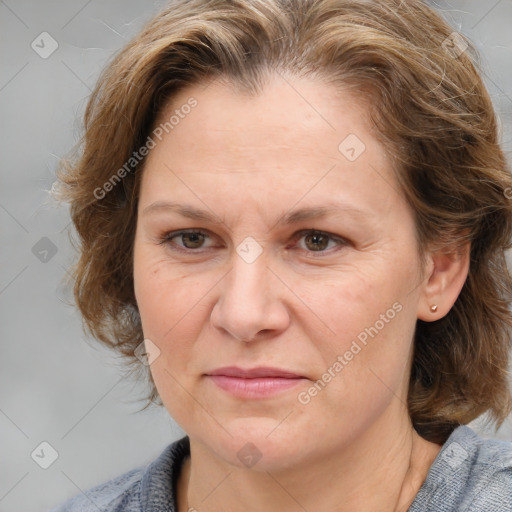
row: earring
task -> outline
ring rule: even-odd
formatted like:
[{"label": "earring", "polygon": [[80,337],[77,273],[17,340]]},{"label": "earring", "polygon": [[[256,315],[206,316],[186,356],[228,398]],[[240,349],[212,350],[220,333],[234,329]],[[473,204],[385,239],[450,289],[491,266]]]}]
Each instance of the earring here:
[{"label": "earring", "polygon": [[438,307],[438,306],[434,304],[435,305],[430,306],[430,309],[432,313],[435,313],[437,311]]}]

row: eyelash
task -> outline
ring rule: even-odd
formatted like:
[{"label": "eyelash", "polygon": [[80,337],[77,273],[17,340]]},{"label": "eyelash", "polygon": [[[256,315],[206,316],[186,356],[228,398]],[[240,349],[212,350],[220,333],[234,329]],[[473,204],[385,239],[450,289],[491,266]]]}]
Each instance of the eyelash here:
[{"label": "eyelash", "polygon": [[[199,234],[204,235],[206,239],[211,238],[206,231],[194,229],[187,230],[168,232],[159,238],[159,244],[164,245],[168,245],[171,250],[187,254],[197,254],[205,250],[205,249],[198,248],[197,250],[193,249],[184,248],[173,243],[172,239],[188,234]],[[336,252],[341,247],[348,246],[349,242],[345,239],[326,232],[314,229],[305,229],[294,234],[292,238],[295,243],[305,236],[314,234],[327,237],[330,241],[334,241],[339,245],[335,250]],[[332,249],[328,250],[312,251],[305,249],[300,250],[305,251],[314,256],[332,253]]]}]

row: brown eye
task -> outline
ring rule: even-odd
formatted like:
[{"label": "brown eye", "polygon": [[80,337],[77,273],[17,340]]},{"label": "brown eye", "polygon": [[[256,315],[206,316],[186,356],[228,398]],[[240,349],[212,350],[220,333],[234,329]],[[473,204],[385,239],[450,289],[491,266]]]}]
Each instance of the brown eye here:
[{"label": "brown eye", "polygon": [[346,246],[350,245],[350,242],[345,239],[335,235],[325,232],[324,232],[311,229],[298,232],[295,239],[299,249],[309,254],[316,253],[320,256],[324,254],[327,255]]},{"label": "brown eye", "polygon": [[307,248],[312,251],[323,251],[328,245],[330,237],[321,233],[311,233],[306,235],[304,239]]},{"label": "brown eye", "polygon": [[186,232],[188,233],[183,233],[177,236],[180,236],[184,246],[188,249],[196,249],[201,247],[205,239],[205,235],[201,233],[191,232]]},{"label": "brown eye", "polygon": [[207,243],[210,236],[202,231],[178,231],[180,232],[167,233],[160,238],[160,244],[165,244],[172,250],[184,252],[188,251],[193,252],[200,252],[194,250],[201,249],[206,249],[210,248]]}]

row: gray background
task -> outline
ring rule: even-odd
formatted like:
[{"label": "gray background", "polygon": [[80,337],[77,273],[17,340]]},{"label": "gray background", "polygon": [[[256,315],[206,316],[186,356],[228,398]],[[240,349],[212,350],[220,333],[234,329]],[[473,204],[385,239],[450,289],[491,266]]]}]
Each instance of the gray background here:
[{"label": "gray background", "polygon": [[[0,115],[3,123],[0,201],[1,242],[0,291],[2,356],[0,360],[0,454],[0,511],[19,512],[44,511],[77,493],[153,459],[169,443],[183,434],[164,410],[151,409],[139,414],[141,391],[135,383],[123,378],[117,361],[106,351],[84,336],[77,312],[67,304],[71,299],[71,290],[61,281],[74,257],[68,237],[69,219],[67,207],[55,204],[49,198],[57,160],[71,148],[79,134],[79,117],[100,70],[110,56],[121,47],[164,2],[146,2],[131,0],[87,0],[58,1],[0,0]],[[436,2],[455,29],[469,36],[482,52],[484,75],[503,126],[502,140],[508,155],[512,155],[512,0],[458,1]],[[60,455],[46,471],[35,463],[30,454],[44,441],[49,442]],[[31,47],[31,43],[45,30],[58,42],[58,50],[44,60]],[[504,439],[512,439],[512,422],[510,418],[497,434],[480,424],[474,426],[482,433]],[[32,250],[36,243],[51,248],[45,263]]]}]

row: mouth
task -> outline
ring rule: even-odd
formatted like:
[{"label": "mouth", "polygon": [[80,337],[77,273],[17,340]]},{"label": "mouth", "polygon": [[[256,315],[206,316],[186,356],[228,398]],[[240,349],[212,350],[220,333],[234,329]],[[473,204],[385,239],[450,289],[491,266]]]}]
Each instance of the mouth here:
[{"label": "mouth", "polygon": [[293,372],[277,368],[269,367],[259,367],[247,369],[238,368],[234,366],[219,368],[208,373],[209,376],[223,376],[237,378],[253,379],[258,378],[306,378]]},{"label": "mouth", "polygon": [[239,398],[250,399],[267,398],[284,392],[290,390],[305,380],[306,377],[287,370],[269,367],[261,367],[246,369],[235,367],[224,367],[209,372],[205,376],[219,388],[228,393]]}]

